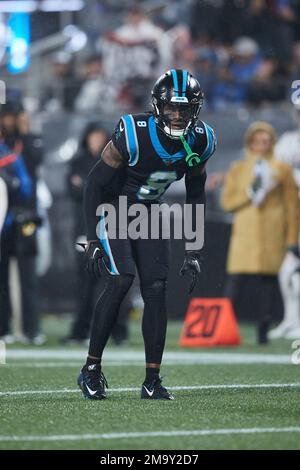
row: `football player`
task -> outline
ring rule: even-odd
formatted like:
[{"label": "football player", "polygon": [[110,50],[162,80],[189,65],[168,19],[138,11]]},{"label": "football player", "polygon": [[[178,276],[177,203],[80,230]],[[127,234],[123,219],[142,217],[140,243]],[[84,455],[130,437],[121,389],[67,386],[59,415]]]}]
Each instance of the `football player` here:
[{"label": "football player", "polygon": [[[110,238],[103,224],[103,218],[96,216],[97,207],[103,202],[104,189],[109,187],[116,176],[120,177],[119,196],[127,196],[128,205],[141,202],[147,209],[150,223],[151,205],[159,203],[167,188],[175,181],[185,177],[186,203],[192,204],[194,217],[194,207],[198,204],[205,204],[206,163],[215,151],[216,141],[212,128],[198,118],[203,102],[203,92],[198,81],[186,70],[172,69],[158,78],[152,90],[152,112],[122,116],[110,141],[103,151],[101,157],[89,174],[85,185],[84,206],[88,241],[85,249],[88,271],[95,277],[104,276],[104,286],[94,310],[88,356],[78,378],[78,384],[86,398],[101,399],[106,397],[107,382],[101,368],[102,354],[116,320],[121,302],[132,284],[136,267],[139,275],[144,307],[142,330],[145,348],[146,372],[141,391],[141,398],[173,400],[173,396],[163,385],[159,374],[164,349],[167,323],[166,308],[166,286],[168,271],[169,241],[161,236],[157,239]],[[181,273],[192,272],[191,291],[200,272],[200,260],[199,251],[186,251]],[[99,222],[100,238],[95,234]]]},{"label": "football player", "polygon": [[[287,253],[281,267],[279,274],[279,281],[284,307],[284,318],[277,327],[269,331],[268,336],[271,339],[285,338],[291,340],[300,338],[300,255],[299,246],[293,246]],[[276,147],[276,154],[279,160],[283,161],[291,166],[293,170],[293,174],[298,188],[300,198],[300,110],[295,110],[295,119],[297,122],[297,129],[292,131],[285,132],[280,138]]]}]

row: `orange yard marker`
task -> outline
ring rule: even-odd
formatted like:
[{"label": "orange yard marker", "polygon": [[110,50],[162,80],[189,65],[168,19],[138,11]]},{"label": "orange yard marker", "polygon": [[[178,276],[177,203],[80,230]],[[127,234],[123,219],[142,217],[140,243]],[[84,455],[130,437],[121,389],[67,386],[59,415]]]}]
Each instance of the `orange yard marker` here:
[{"label": "orange yard marker", "polygon": [[184,347],[202,347],[211,346],[234,345],[239,345],[241,341],[240,333],[231,302],[228,298],[193,298],[190,302],[185,318],[183,328],[180,335],[179,344]]}]

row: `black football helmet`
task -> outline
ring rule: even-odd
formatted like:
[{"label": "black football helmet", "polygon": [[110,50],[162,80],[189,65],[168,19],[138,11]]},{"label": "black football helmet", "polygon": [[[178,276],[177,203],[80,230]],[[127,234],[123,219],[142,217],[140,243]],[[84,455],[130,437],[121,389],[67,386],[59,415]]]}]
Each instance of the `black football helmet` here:
[{"label": "black football helmet", "polygon": [[167,135],[172,138],[177,139],[188,133],[189,129],[195,125],[200,111],[202,107],[204,95],[199,82],[193,77],[191,73],[184,69],[171,69],[157,79],[152,90],[152,103],[154,116],[157,124],[163,131]]}]

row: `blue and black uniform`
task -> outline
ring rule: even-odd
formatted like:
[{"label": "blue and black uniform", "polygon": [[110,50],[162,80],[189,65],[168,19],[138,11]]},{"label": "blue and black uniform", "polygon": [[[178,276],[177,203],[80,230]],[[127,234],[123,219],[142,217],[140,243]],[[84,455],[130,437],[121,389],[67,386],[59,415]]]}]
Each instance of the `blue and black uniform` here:
[{"label": "blue and black uniform", "polygon": [[[180,180],[185,175],[189,175],[189,168],[185,160],[186,152],[181,141],[168,138],[156,124],[153,114],[126,115],[121,118],[112,137],[113,143],[125,160],[125,174],[124,183],[119,194],[127,196],[130,202],[158,203],[167,189],[174,181]],[[206,162],[215,151],[215,137],[212,128],[200,120],[198,125],[189,132],[186,139],[192,150],[201,156],[202,163],[199,165],[204,169]]]},{"label": "blue and black uniform", "polygon": [[[206,123],[199,121],[197,126],[193,128],[186,138],[192,151],[197,153],[202,159],[195,176],[195,167],[188,167],[185,158],[187,154],[181,141],[168,138],[155,123],[154,117],[151,113],[145,114],[128,115],[122,116],[112,137],[112,142],[124,160],[123,168],[119,172],[119,185],[118,196],[127,196],[128,205],[135,203],[144,203],[148,208],[152,204],[160,203],[165,192],[172,183],[179,180],[185,176],[187,195],[186,202],[205,203],[204,187],[206,175],[205,166],[208,160],[215,151],[215,138],[213,130]],[[115,275],[121,273],[135,274],[135,263],[139,271],[145,271],[156,276],[165,271],[168,240],[138,240],[134,241],[136,257],[142,257],[141,262],[136,263],[132,252],[133,241],[127,240],[108,240],[101,218],[100,225],[101,240],[109,258],[111,274]],[[96,239],[96,227],[98,222],[94,208],[87,223],[88,239]],[[100,185],[103,168],[103,162],[98,162],[88,179],[96,178],[96,173],[99,173]],[[145,251],[149,254],[149,263],[153,260],[151,270],[145,261],[146,256]],[[98,204],[103,201],[98,200]]]},{"label": "blue and black uniform", "polygon": [[[165,295],[169,261],[169,240],[161,238],[155,239],[110,239],[106,230],[103,217],[96,217],[96,207],[104,202],[101,198],[105,188],[109,187],[116,172],[103,162],[99,161],[88,176],[85,200],[85,210],[88,240],[96,240],[96,224],[100,233],[100,240],[105,250],[110,271],[111,287],[107,284],[99,299],[94,317],[99,334],[97,338],[92,333],[89,354],[100,358],[118,312],[119,305],[130,287],[137,268],[141,283],[141,290],[145,305],[143,320],[143,332],[146,354],[146,363],[160,363],[164,345],[166,326],[166,316]],[[151,205],[160,203],[165,192],[172,183],[185,177],[186,193],[186,202],[194,204],[205,204],[204,188],[206,176],[205,165],[215,151],[216,141],[212,128],[203,121],[198,121],[197,125],[191,129],[185,137],[191,150],[199,155],[200,161],[197,167],[190,167],[186,161],[187,153],[181,140],[169,138],[157,125],[152,113],[122,115],[112,137],[112,142],[123,159],[123,166],[118,171],[119,187],[117,196],[126,196],[128,204],[141,203],[147,207],[149,215]],[[118,197],[113,202],[118,207]]]}]

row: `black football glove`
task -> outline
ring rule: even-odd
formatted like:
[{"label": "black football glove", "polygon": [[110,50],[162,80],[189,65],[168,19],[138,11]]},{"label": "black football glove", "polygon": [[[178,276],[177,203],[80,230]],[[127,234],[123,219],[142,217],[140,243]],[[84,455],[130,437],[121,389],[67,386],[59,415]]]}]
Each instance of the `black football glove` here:
[{"label": "black football glove", "polygon": [[109,264],[109,259],[102,245],[99,240],[93,240],[86,243],[76,243],[84,249],[86,258],[86,268],[88,272],[92,279],[97,279],[101,277],[103,273],[103,269],[107,271],[110,275]]},{"label": "black football glove", "polygon": [[202,260],[200,255],[199,252],[195,252],[191,251],[190,252],[186,252],[184,262],[182,266],[180,271],[180,275],[184,275],[186,272],[190,271],[192,275],[192,281],[190,285],[189,293],[191,294],[194,288],[198,278],[201,272],[201,262]]}]

